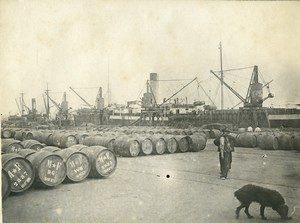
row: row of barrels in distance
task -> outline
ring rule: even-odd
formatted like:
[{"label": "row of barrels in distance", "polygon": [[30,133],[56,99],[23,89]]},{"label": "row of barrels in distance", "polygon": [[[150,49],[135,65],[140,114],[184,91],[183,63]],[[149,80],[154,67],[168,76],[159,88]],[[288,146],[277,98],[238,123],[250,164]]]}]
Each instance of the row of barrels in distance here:
[{"label": "row of barrels in distance", "polygon": [[[216,129],[207,129],[195,128],[185,129],[163,128],[152,128],[150,127],[146,128],[142,128],[116,127],[111,128],[98,128],[98,130],[93,131],[89,131],[55,130],[31,130],[36,134],[48,132],[54,133],[57,132],[62,132],[75,134],[83,134],[81,133],[89,134],[106,133],[106,132],[131,135],[132,134],[152,134],[175,135],[191,135],[201,133],[205,134],[207,138],[215,138],[221,134],[220,130]],[[26,135],[32,131],[28,129],[10,129],[6,128],[1,130],[1,138],[14,138],[20,140],[30,139],[30,135]]]},{"label": "row of barrels in distance", "polygon": [[300,134],[280,132],[245,132],[243,133],[237,134],[233,134],[231,135],[235,137],[236,143],[235,141],[235,146],[242,147],[249,147],[251,148],[258,147],[265,150],[296,150],[300,151]]},{"label": "row of barrels in distance", "polygon": [[76,137],[80,137],[78,141],[87,146],[97,146],[95,145],[103,146],[113,151],[118,155],[128,157],[132,157],[142,155],[148,155],[153,154],[160,155],[165,153],[186,152],[197,152],[204,149],[206,146],[207,139],[205,134],[183,135],[169,135],[135,134],[130,135],[105,133],[103,134],[98,134],[90,136],[87,134],[73,135],[65,133],[50,133],[30,132],[26,134],[35,139],[29,139],[21,141],[12,139],[2,139],[2,153],[17,152],[23,149],[30,149],[39,150],[46,145],[51,146],[55,146],[65,148],[77,144]]},{"label": "row of barrels in distance", "polygon": [[106,148],[101,146],[93,146],[75,145],[65,149],[61,149],[57,147],[49,146],[44,147],[38,151],[31,149],[23,149],[13,153],[2,154],[2,176],[2,200],[5,200],[10,193],[17,193],[24,192],[32,186],[37,187],[44,187],[49,188],[57,186],[63,182],[80,182],[88,177],[93,178],[104,178],[113,174],[117,166],[117,159],[114,153]]}]

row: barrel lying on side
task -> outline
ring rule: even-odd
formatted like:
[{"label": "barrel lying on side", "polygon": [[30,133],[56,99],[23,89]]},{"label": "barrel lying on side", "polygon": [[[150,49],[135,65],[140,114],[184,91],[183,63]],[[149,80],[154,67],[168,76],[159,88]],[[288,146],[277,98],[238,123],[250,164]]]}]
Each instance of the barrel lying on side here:
[{"label": "barrel lying on side", "polygon": [[11,182],[8,174],[2,167],[2,202],[6,200],[9,195],[11,191]]},{"label": "barrel lying on side", "polygon": [[88,156],[84,153],[76,149],[72,148],[67,148],[56,152],[57,154],[61,156],[66,164],[67,171],[66,176],[66,181],[77,182],[79,182],[83,180],[89,175],[91,168],[91,164],[90,164]]},{"label": "barrel lying on side", "polygon": [[87,155],[89,159],[89,161],[91,165],[91,170],[88,176],[94,178],[101,178],[110,176],[115,170],[117,165],[117,159],[114,153],[110,150],[104,147],[100,146],[93,146],[89,147],[83,148],[79,151],[81,151]]},{"label": "barrel lying on side", "polygon": [[15,130],[11,129],[4,129],[2,130],[1,131],[1,138],[14,138],[15,132]]},{"label": "barrel lying on side", "polygon": [[15,192],[16,193],[22,192],[28,189],[33,183],[35,174],[34,169],[31,163],[26,159],[20,155],[16,153],[10,153],[2,155],[2,167],[8,174],[10,178],[11,186],[11,192]]},{"label": "barrel lying on side", "polygon": [[279,145],[278,138],[274,135],[267,134],[263,135],[263,136],[259,145],[259,148],[266,150],[277,150]]},{"label": "barrel lying on side", "polygon": [[278,137],[278,144],[279,142],[278,149],[281,150],[291,150],[293,149],[292,138],[290,135],[283,133],[279,133],[277,137]]},{"label": "barrel lying on side", "polygon": [[115,136],[108,136],[110,135],[103,136],[97,135],[95,136],[91,136],[84,139],[83,144],[89,146],[102,146],[107,148],[113,151],[114,144],[115,140]]},{"label": "barrel lying on side", "polygon": [[189,148],[189,136],[185,135],[175,135],[174,137],[177,143],[177,151],[175,152],[187,152]]},{"label": "barrel lying on side", "polygon": [[115,140],[114,147],[114,152],[119,155],[125,157],[135,157],[139,155],[141,150],[140,147],[140,145],[138,141],[129,137],[120,137]]},{"label": "barrel lying on side", "polygon": [[58,133],[54,133],[51,137],[52,145],[56,146],[60,148],[67,148],[73,145],[78,144],[76,137],[74,135],[65,133],[61,133],[57,132]]},{"label": "barrel lying on side", "polygon": [[144,135],[136,135],[132,138],[137,141],[138,141],[140,149],[141,149],[141,151],[139,155],[150,155],[153,151],[153,145],[151,139]]},{"label": "barrel lying on side", "polygon": [[206,146],[206,137],[201,134],[196,134],[192,135],[189,135],[189,138],[187,138],[189,141],[189,151],[193,152],[197,152],[203,150]]},{"label": "barrel lying on side", "polygon": [[293,149],[299,151],[300,151],[300,135],[293,135],[292,137],[292,141]]},{"label": "barrel lying on side", "polygon": [[38,151],[42,148],[44,147],[41,143],[35,140],[29,139],[31,140],[25,140],[21,142],[21,145],[26,149],[33,149]]},{"label": "barrel lying on side", "polygon": [[22,146],[20,141],[19,140],[11,139],[2,139],[1,142],[1,148],[3,153],[10,153],[17,152],[25,148]]},{"label": "barrel lying on side", "polygon": [[167,148],[167,145],[165,141],[162,136],[156,135],[152,135],[150,136],[149,137],[149,138],[151,141],[153,145],[153,152],[151,153],[159,155],[164,154]]},{"label": "barrel lying on side", "polygon": [[43,151],[53,152],[57,152],[61,150],[60,148],[53,146],[47,146],[41,149]]},{"label": "barrel lying on side", "polygon": [[178,148],[178,145],[176,140],[173,135],[164,135],[163,137],[164,139],[167,143],[167,148],[166,152],[171,154],[176,152]]},{"label": "barrel lying on side", "polygon": [[18,150],[18,154],[25,158],[26,158],[32,154],[38,152],[36,150],[30,149],[23,149],[19,151]]},{"label": "barrel lying on side", "polygon": [[247,132],[243,132],[245,133],[239,133],[241,134],[237,135],[236,140],[237,145],[240,147],[252,148],[257,147],[257,140],[256,135],[252,134],[254,133]]},{"label": "barrel lying on side", "polygon": [[34,168],[36,173],[35,182],[35,186],[40,187],[53,187],[58,185],[61,184],[64,180],[66,176],[66,166],[64,162],[63,163],[63,158],[56,154],[46,151],[40,151],[38,152],[30,155],[26,158],[30,161]]}]

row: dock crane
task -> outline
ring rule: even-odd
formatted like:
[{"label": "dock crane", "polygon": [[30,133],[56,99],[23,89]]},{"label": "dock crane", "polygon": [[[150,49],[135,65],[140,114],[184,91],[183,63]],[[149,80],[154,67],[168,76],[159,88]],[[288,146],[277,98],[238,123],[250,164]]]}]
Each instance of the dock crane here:
[{"label": "dock crane", "polygon": [[273,98],[274,96],[273,94],[269,92],[268,96],[264,98],[263,97],[263,88],[264,86],[268,86],[272,81],[269,82],[263,86],[262,84],[258,82],[258,67],[255,65],[253,69],[252,75],[250,81],[247,92],[247,94],[245,98],[242,96],[229,85],[220,77],[213,71],[209,71],[224,84],[233,94],[241,100],[241,103],[244,103],[244,107],[262,107],[264,101],[269,98]]},{"label": "dock crane", "polygon": [[90,104],[82,97],[71,87],[69,87],[82,101],[88,106],[92,109],[94,107]]}]

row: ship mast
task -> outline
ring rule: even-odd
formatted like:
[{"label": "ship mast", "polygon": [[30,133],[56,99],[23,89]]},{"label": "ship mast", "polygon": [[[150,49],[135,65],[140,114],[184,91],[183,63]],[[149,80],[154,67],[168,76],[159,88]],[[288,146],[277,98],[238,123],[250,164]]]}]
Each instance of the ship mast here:
[{"label": "ship mast", "polygon": [[223,73],[222,58],[222,44],[220,41],[220,47],[219,45],[220,53],[220,60],[221,72],[220,70],[221,74],[221,108],[223,111],[224,107],[224,95],[223,86],[224,78]]}]

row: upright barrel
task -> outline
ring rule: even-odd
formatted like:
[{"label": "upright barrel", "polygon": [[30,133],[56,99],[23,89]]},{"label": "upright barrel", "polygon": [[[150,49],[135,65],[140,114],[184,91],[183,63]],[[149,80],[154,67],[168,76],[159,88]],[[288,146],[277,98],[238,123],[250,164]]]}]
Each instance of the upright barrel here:
[{"label": "upright barrel", "polygon": [[91,170],[89,174],[89,177],[96,178],[101,178],[110,176],[115,170],[117,165],[117,159],[114,153],[110,150],[104,147],[100,146],[92,146],[90,147],[82,148],[81,151],[85,153],[88,157],[91,165]]},{"label": "upright barrel", "polygon": [[84,153],[74,148],[67,148],[56,152],[58,153],[57,154],[61,156],[66,164],[67,171],[66,176],[66,180],[68,181],[75,182],[79,182],[83,180],[89,175],[91,168],[91,164],[90,164],[88,156]]},{"label": "upright barrel", "polygon": [[35,174],[34,169],[31,163],[26,159],[20,155],[16,153],[10,153],[2,155],[2,167],[8,174],[10,178],[11,186],[11,192],[18,193],[22,192],[28,189],[33,183]]},{"label": "upright barrel", "polygon": [[58,185],[62,183],[64,180],[66,176],[66,166],[64,162],[63,163],[63,158],[56,154],[46,151],[39,151],[39,152],[32,154],[26,158],[32,163],[36,173],[35,184],[35,186],[40,187],[53,187]]}]

